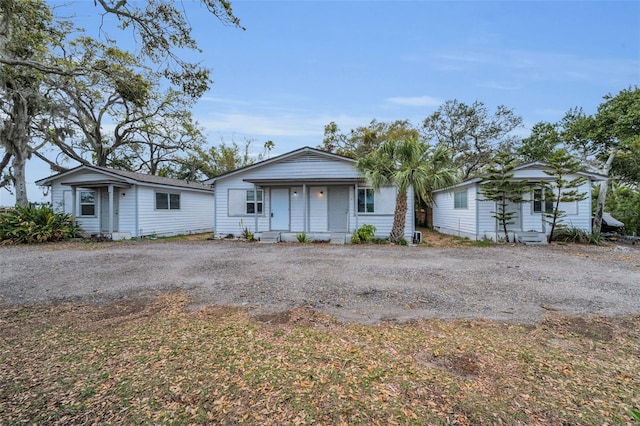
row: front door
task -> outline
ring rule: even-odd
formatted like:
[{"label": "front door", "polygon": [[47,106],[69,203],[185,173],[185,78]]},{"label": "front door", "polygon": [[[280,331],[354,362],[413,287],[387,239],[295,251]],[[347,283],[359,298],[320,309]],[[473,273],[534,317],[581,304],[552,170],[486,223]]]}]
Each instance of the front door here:
[{"label": "front door", "polygon": [[510,221],[511,223],[507,225],[507,230],[518,231],[522,231],[522,215],[521,213],[522,207],[521,203],[508,202],[506,212],[511,212],[515,213]]},{"label": "front door", "polygon": [[282,189],[271,189],[271,230],[289,230],[289,188],[284,188]]},{"label": "front door", "polygon": [[349,199],[349,187],[330,187],[329,192],[328,205],[329,231],[334,232],[348,232]]},{"label": "front door", "polygon": [[[100,214],[101,232],[109,232],[109,194],[106,188],[101,191],[100,204]],[[119,190],[116,188],[114,188],[113,203],[113,232],[118,232],[119,228]]]}]

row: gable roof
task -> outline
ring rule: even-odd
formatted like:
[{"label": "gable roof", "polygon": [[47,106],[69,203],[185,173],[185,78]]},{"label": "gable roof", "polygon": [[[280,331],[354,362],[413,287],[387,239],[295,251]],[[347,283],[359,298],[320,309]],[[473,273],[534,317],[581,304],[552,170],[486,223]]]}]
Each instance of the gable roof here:
[{"label": "gable roof", "polygon": [[[482,175],[477,177],[471,178],[454,185],[432,191],[435,192],[441,192],[473,184],[478,184],[486,180],[486,175]],[[541,170],[550,168],[549,163],[541,161],[535,161],[533,162],[524,163],[514,167],[513,171],[517,171],[529,169],[536,169]],[[585,170],[576,173],[577,175],[585,177],[595,181],[600,181],[607,180],[608,177],[597,172]]]},{"label": "gable roof", "polygon": [[112,169],[99,166],[81,165],[67,171],[53,175],[35,182],[38,186],[48,186],[54,181],[77,173],[84,170],[96,172],[103,174],[108,178],[113,178],[118,181],[130,184],[143,184],[165,186],[212,192],[213,188],[209,185],[200,183],[158,176],[121,170]]},{"label": "gable roof", "polygon": [[286,153],[243,167],[234,170],[217,176],[204,181],[203,183],[213,185],[217,180],[255,169],[279,162],[308,153],[312,153],[318,155],[347,162],[356,163],[355,159],[326,151],[321,150],[307,146]]}]

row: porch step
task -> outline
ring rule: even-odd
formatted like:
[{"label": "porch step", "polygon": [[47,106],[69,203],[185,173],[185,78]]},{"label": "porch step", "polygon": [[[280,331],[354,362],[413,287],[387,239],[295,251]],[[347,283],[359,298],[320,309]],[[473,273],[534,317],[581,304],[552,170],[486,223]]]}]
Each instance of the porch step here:
[{"label": "porch step", "polygon": [[544,245],[548,244],[547,237],[545,233],[539,232],[516,232],[516,241],[523,244],[528,245]]},{"label": "porch step", "polygon": [[277,243],[281,241],[281,233],[277,231],[270,231],[266,232],[262,232],[260,239],[260,243]]},{"label": "porch step", "polygon": [[331,233],[330,240],[330,244],[336,244],[341,245],[345,244],[346,240],[346,234],[344,233]]}]

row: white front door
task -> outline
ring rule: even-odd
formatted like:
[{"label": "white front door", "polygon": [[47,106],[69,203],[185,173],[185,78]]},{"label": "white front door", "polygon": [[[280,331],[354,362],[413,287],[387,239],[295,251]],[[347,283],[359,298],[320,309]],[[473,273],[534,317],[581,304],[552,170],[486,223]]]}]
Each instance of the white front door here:
[{"label": "white front door", "polygon": [[270,202],[271,206],[271,230],[289,230],[289,188],[283,188],[281,189],[271,189],[271,198]]}]

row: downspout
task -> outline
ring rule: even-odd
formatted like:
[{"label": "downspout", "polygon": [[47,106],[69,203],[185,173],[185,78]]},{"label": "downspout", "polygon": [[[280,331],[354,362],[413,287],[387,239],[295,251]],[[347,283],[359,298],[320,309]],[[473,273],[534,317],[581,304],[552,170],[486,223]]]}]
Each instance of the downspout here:
[{"label": "downspout", "polygon": [[359,215],[357,203],[358,197],[358,184],[357,181],[354,185],[354,202],[355,224],[355,229],[358,229],[359,225]]},{"label": "downspout", "polygon": [[[257,200],[257,184],[254,183],[254,233],[258,233],[258,219]],[[263,195],[263,211],[264,209],[264,204],[265,206],[264,199],[264,192]]]}]

